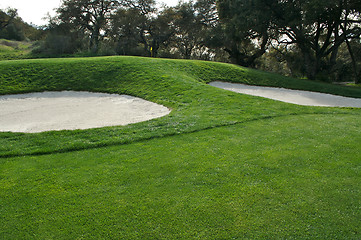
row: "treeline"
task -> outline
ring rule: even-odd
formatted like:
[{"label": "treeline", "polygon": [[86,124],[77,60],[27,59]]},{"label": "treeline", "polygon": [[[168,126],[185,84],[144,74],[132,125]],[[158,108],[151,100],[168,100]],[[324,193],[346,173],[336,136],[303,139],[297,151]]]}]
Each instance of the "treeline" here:
[{"label": "treeline", "polygon": [[225,39],[225,49],[235,63],[248,66],[255,66],[259,58],[267,53],[268,57],[273,55],[288,66],[290,72],[294,75],[302,74],[310,79],[341,80],[353,79],[358,83],[361,77],[360,66],[361,60],[360,56],[361,12],[361,0],[233,0],[218,0],[218,9],[223,35],[221,39]]},{"label": "treeline", "polygon": [[326,81],[350,81],[361,82],[361,0],[217,0],[197,0],[189,2],[180,2],[176,7],[160,6],[153,0],[63,0],[55,17],[50,19],[43,38],[35,53],[48,56],[72,54],[105,55],[128,55],[208,60],[230,62],[240,65],[276,72],[286,75]]},{"label": "treeline", "polygon": [[122,1],[110,0],[64,0],[57,10],[57,16],[50,20],[47,32],[47,36],[40,51],[50,54],[73,54],[78,52],[87,51],[97,54],[135,55],[153,57],[191,58],[213,60],[219,58],[215,48],[210,48],[208,44],[210,33],[218,22],[218,17],[215,2],[210,0],[200,0],[194,3],[181,3],[174,7],[164,6],[158,9],[155,0],[126,0]]}]

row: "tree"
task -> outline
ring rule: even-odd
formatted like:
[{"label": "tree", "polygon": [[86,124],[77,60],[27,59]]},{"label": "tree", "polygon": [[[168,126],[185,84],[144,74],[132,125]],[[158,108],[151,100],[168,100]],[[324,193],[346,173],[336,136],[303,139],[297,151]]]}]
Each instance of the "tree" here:
[{"label": "tree", "polygon": [[[268,43],[272,41],[278,41],[279,44],[290,45],[296,45],[302,54],[306,76],[310,79],[314,79],[322,72],[332,72],[337,59],[338,50],[341,45],[355,39],[359,38],[361,33],[360,26],[361,23],[360,12],[361,5],[360,0],[332,0],[326,1],[312,0],[220,0],[217,5],[224,31],[225,41],[225,49],[230,55],[234,62],[247,66],[252,66],[255,58],[261,56],[265,51]],[[351,56],[353,50],[349,47]]]},{"label": "tree", "polygon": [[202,29],[203,25],[197,13],[197,8],[196,10],[195,5],[192,1],[187,3],[182,3],[178,4],[175,8],[176,13],[174,21],[175,34],[174,38],[174,47],[182,54],[183,58],[190,59],[193,51],[195,48],[199,48],[202,44],[203,37],[202,34]]},{"label": "tree", "polygon": [[111,22],[112,27],[110,33],[111,38],[115,44],[115,50],[117,54],[124,55],[142,55],[143,50],[139,50],[139,45],[142,41],[142,36],[144,29],[144,24],[147,20],[146,16],[141,15],[137,9],[129,9],[120,8],[113,16]]},{"label": "tree", "polygon": [[91,51],[95,53],[99,50],[99,46],[102,36],[101,34],[107,30],[107,25],[110,19],[112,14],[120,3],[116,0],[63,0],[62,4],[57,10],[58,15],[58,19],[63,23],[71,24],[80,31],[89,32],[90,37],[89,42],[89,47]]},{"label": "tree", "polygon": [[167,46],[171,37],[174,33],[174,29],[172,28],[172,24],[175,14],[172,8],[166,8],[159,12],[155,9],[155,0],[123,0],[122,3],[123,8],[118,9],[112,20],[112,37],[115,41],[117,46],[117,52],[121,54],[130,54],[134,53],[138,54],[139,45],[143,47],[143,56],[157,57],[159,49],[163,46]]},{"label": "tree", "polygon": [[9,8],[5,11],[4,11],[0,9],[0,31],[1,31],[11,24],[18,16],[17,11],[17,9]]},{"label": "tree", "polygon": [[199,21],[203,24],[203,26],[210,28],[217,26],[219,22],[219,18],[217,9],[216,0],[197,0],[195,4],[194,3],[194,7],[197,13]]},{"label": "tree", "polygon": [[25,22],[24,24],[19,16],[18,18],[17,10],[15,9],[9,8],[5,11],[7,12],[0,10],[0,38],[5,38],[5,39],[21,41],[25,39],[25,36],[22,28],[25,24]]},{"label": "tree", "polygon": [[39,54],[52,55],[73,54],[80,50],[84,49],[86,44],[83,43],[86,38],[85,34],[81,31],[77,31],[72,24],[68,23],[57,22],[56,19],[49,19],[49,24],[45,30],[46,34],[45,38],[40,42],[39,47],[33,50],[34,53]]},{"label": "tree", "polygon": [[[356,84],[361,83],[361,70],[359,70],[358,64],[360,61],[359,54],[354,53],[360,53],[361,38],[361,3],[358,1],[344,1],[344,8],[345,8],[344,12],[343,21],[340,26],[344,34],[348,34],[348,37],[345,38],[346,45],[351,58],[353,71],[354,80]],[[356,51],[353,50],[353,45],[356,46]]]},{"label": "tree", "polygon": [[[136,23],[136,26],[132,26],[132,28],[137,30],[138,38],[139,43],[143,45],[143,56],[152,56],[151,49],[151,42],[150,38],[151,36],[150,31],[152,22],[154,18],[157,14],[157,10],[155,6],[155,0],[122,0],[121,4],[128,12],[132,12],[133,16],[129,16],[128,20],[132,21],[132,22]],[[135,21],[132,20],[133,17]],[[119,17],[119,11],[118,14]]]},{"label": "tree", "polygon": [[161,46],[167,47],[170,42],[171,38],[175,33],[174,24],[176,13],[173,8],[166,8],[157,15],[157,16],[150,21],[148,32],[149,33],[147,37],[151,48],[150,53],[152,57],[157,57],[159,49],[161,48]]},{"label": "tree", "polygon": [[296,44],[303,55],[306,74],[309,79],[315,79],[319,73],[323,71],[330,72],[335,64],[337,58],[338,50],[341,44],[360,36],[360,20],[357,8],[356,0],[331,0],[327,1],[309,0],[304,0],[300,1],[285,1],[279,2],[270,6],[273,11],[274,21],[278,31],[281,36],[287,36],[279,42],[283,44]]},{"label": "tree", "polygon": [[121,0],[121,5],[127,8],[128,9],[134,9],[138,11],[140,15],[150,17],[150,15],[156,12],[157,10],[155,4],[156,6],[156,4],[155,0]]},{"label": "tree", "polygon": [[272,33],[272,12],[269,6],[263,3],[265,0],[219,0],[217,6],[221,25],[219,26],[218,31],[221,38],[214,42],[222,43],[226,52],[230,55],[231,62],[240,65],[248,67],[255,67],[255,60],[264,54],[270,42],[270,36]]},{"label": "tree", "polygon": [[6,11],[0,10],[0,38],[5,38],[5,39],[21,41],[26,40],[39,40],[42,36],[43,31],[35,26],[30,25],[24,22],[18,15],[16,9],[8,8]]}]

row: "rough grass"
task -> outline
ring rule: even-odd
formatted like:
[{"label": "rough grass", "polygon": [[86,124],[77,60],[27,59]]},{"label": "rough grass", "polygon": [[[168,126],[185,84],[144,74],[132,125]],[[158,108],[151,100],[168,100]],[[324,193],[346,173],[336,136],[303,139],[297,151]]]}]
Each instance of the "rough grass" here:
[{"label": "rough grass", "polygon": [[307,107],[229,92],[206,85],[208,81],[218,80],[319,91],[361,98],[361,88],[342,87],[287,78],[230,65],[209,62],[120,57],[101,58],[6,61],[0,63],[0,94],[50,90],[82,90],[129,94],[165,105],[173,110],[169,116],[123,127],[113,127],[76,131],[63,131],[32,134],[0,133],[0,238],[5,239],[359,239],[361,235],[360,219],[361,187],[361,146],[360,109]]},{"label": "rough grass", "polygon": [[5,60],[10,60],[19,59],[30,58],[31,56],[31,52],[33,43],[29,42],[13,41],[12,40],[0,39],[0,61]]}]

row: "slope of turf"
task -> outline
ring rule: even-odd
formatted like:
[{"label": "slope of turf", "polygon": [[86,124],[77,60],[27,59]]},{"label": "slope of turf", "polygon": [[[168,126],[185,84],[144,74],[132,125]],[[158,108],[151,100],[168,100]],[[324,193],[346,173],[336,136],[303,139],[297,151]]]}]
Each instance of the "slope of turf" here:
[{"label": "slope of turf", "polygon": [[58,154],[0,159],[0,235],[2,239],[359,239],[361,235],[361,210],[361,163],[359,158],[361,137],[360,116],[346,114],[326,115],[307,115],[279,117],[211,129],[193,133],[176,135],[132,144]]},{"label": "slope of turf", "polygon": [[0,157],[28,155],[70,151],[125,143],[189,132],[195,132],[205,129],[278,116],[318,113],[322,114],[345,113],[359,114],[360,110],[329,108],[303,107],[261,98],[237,94],[214,88],[205,84],[211,81],[216,80],[239,82],[250,84],[285,87],[297,89],[311,90],[361,98],[361,89],[357,88],[336,86],[283,77],[273,74],[247,69],[232,65],[212,62],[156,59],[133,57],[99,57],[97,58],[49,59],[9,61],[0,61],[0,94],[8,94],[41,91],[52,91],[69,90],[101,92],[127,94],[143,98],[166,106],[172,109],[172,113],[168,116],[154,120],[122,127],[113,127],[76,131],[68,131],[48,132],[36,134],[0,133]]}]

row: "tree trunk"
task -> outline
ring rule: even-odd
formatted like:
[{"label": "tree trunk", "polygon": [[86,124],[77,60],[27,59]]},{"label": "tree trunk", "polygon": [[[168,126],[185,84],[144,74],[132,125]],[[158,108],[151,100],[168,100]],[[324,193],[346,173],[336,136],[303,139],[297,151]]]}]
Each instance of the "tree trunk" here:
[{"label": "tree trunk", "polygon": [[306,74],[307,78],[311,80],[315,80],[317,72],[317,67],[315,66],[315,62],[309,54],[305,54],[304,56],[305,66]]},{"label": "tree trunk", "polygon": [[91,36],[90,45],[90,49],[92,53],[97,53],[99,49],[99,45],[100,39],[99,40],[100,34],[100,30],[98,26],[95,26],[95,28]]},{"label": "tree trunk", "polygon": [[151,57],[157,57],[159,48],[160,46],[158,40],[154,39],[152,42],[151,51],[150,49],[151,55]]},{"label": "tree trunk", "polygon": [[266,51],[266,47],[269,39],[267,34],[265,33],[262,39],[261,47],[256,49],[252,55],[247,54],[247,52],[241,52],[235,43],[231,48],[232,49],[227,48],[223,49],[230,55],[230,59],[232,63],[246,67],[255,67],[256,59],[257,59],[263,55]]},{"label": "tree trunk", "polygon": [[150,49],[150,48],[146,39],[144,35],[144,30],[142,30],[139,35],[140,35],[141,42],[142,42],[144,46],[143,50],[144,48],[144,54],[146,55],[143,55],[147,57],[151,56]]},{"label": "tree trunk", "polygon": [[353,69],[354,81],[356,84],[360,83],[360,75],[358,71],[357,66],[356,60],[353,53],[351,45],[347,38],[346,37],[346,42],[349,53],[351,57],[352,65]]},{"label": "tree trunk", "polygon": [[227,48],[223,49],[229,54],[229,58],[231,62],[231,63],[242,66],[247,67],[245,62],[243,60],[240,55],[240,52],[237,50],[233,49],[231,50]]},{"label": "tree trunk", "polygon": [[320,62],[319,58],[316,57],[318,56],[313,56],[313,55],[308,48],[303,46],[304,45],[299,44],[299,47],[303,56],[304,60],[304,65],[306,73],[306,77],[311,80],[315,80],[318,72],[319,72],[319,60]]}]

